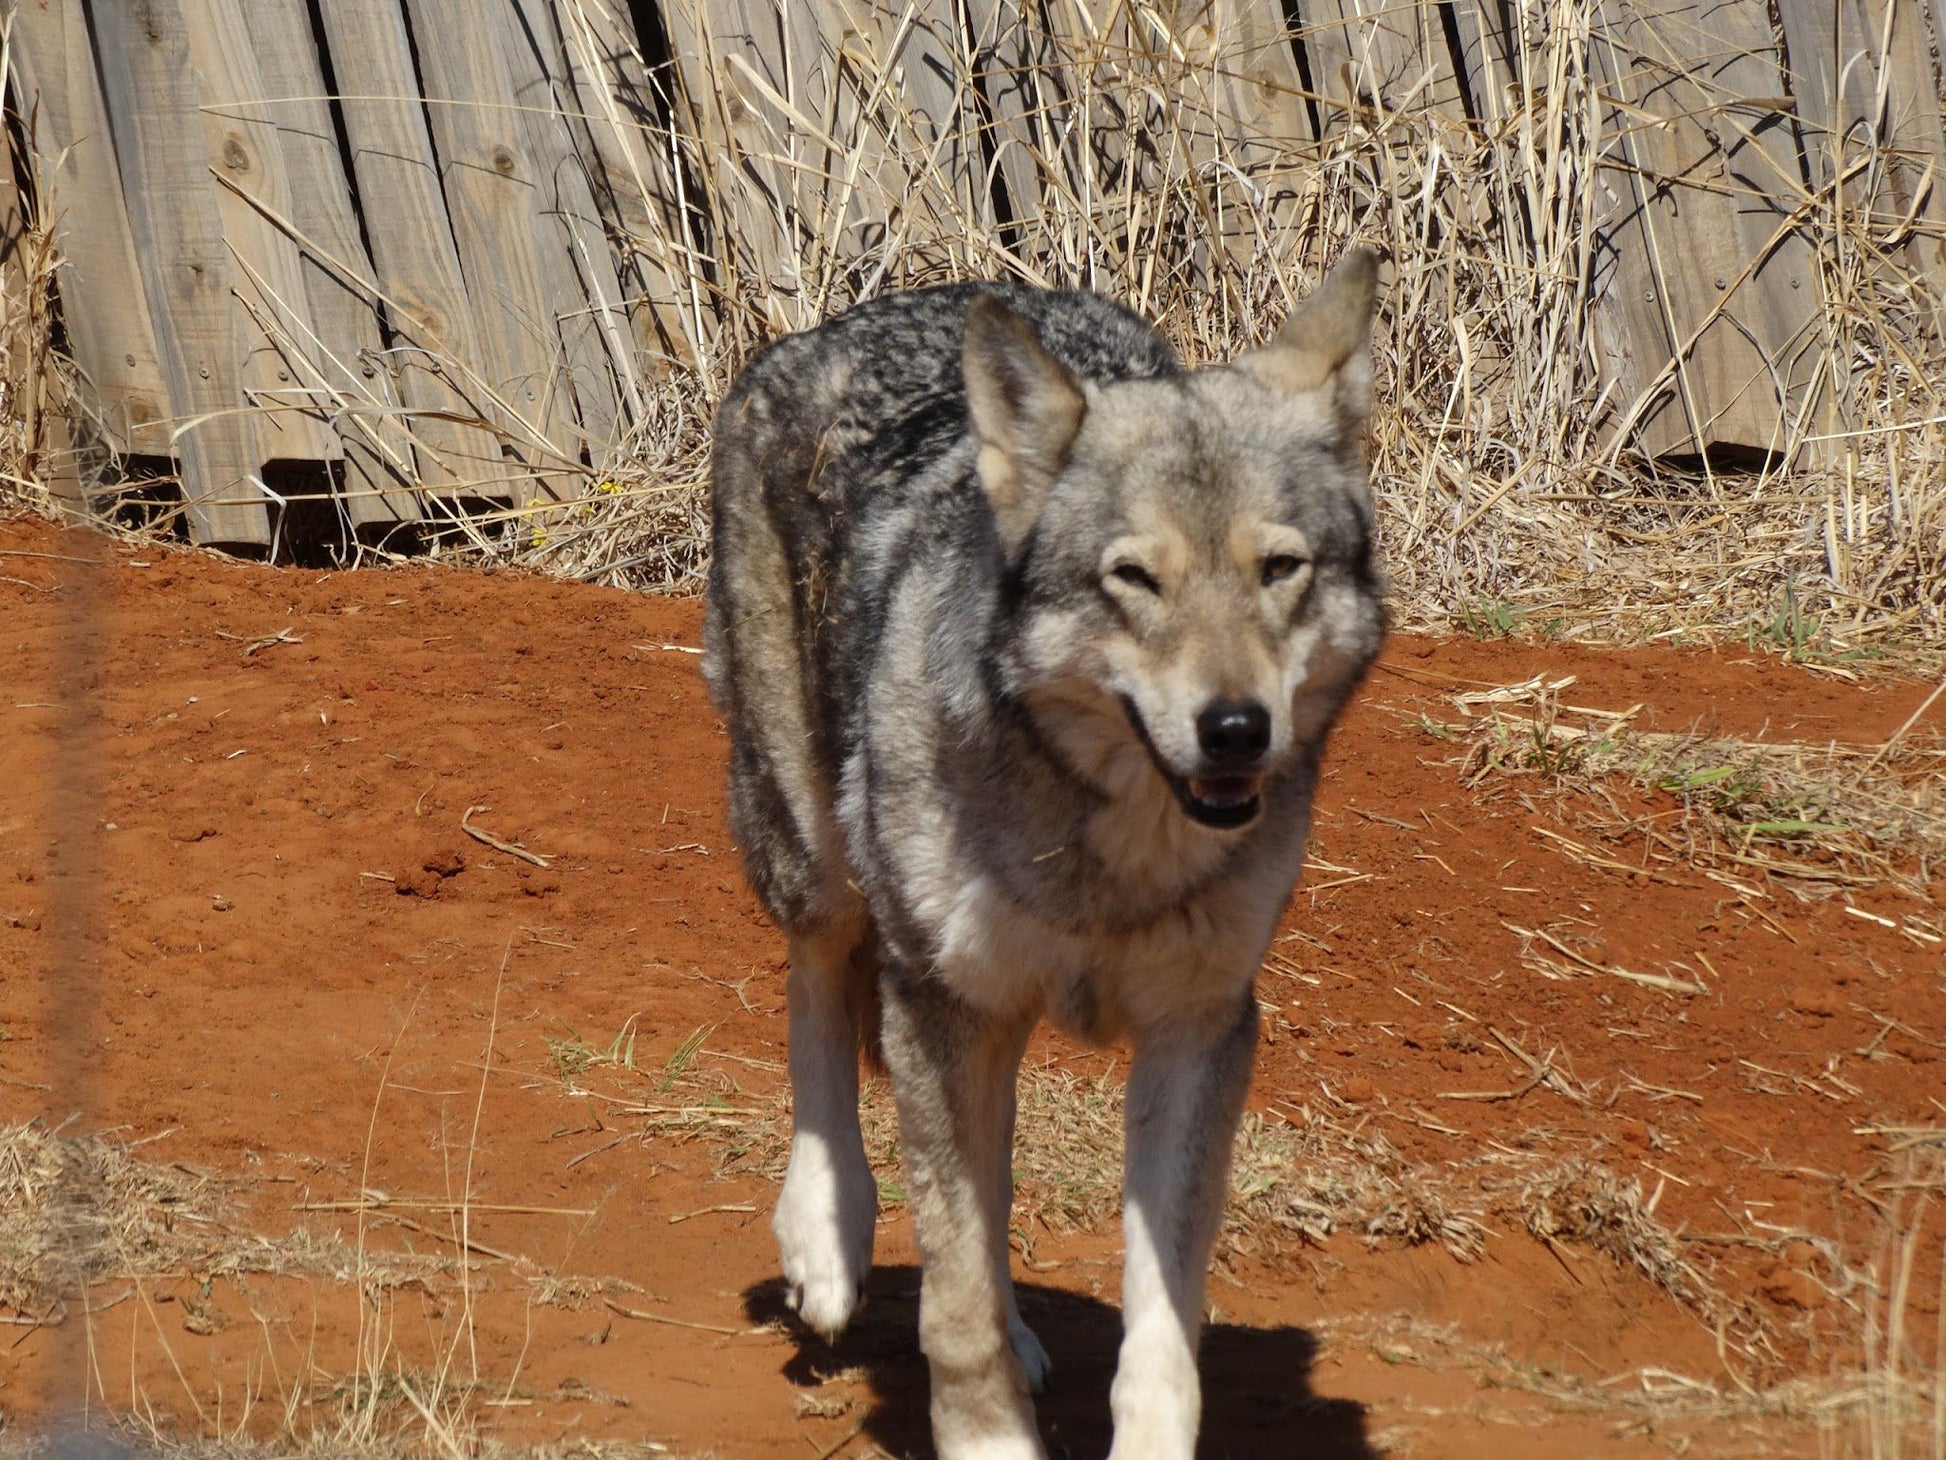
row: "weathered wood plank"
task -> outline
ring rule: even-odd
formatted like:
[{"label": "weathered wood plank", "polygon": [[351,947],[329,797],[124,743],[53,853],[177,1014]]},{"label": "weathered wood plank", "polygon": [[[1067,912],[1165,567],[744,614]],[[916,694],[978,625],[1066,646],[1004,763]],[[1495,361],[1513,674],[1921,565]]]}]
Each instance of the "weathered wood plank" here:
[{"label": "weathered wood plank", "polygon": [[1178,0],[1173,4],[1127,7],[1110,0],[1056,0],[1042,8],[1056,53],[1067,62],[1053,73],[1061,95],[1049,130],[1063,141],[1055,155],[1062,216],[1087,227],[1086,254],[1147,281],[1160,232],[1186,230],[1194,240],[1185,263],[1198,287],[1215,288],[1254,256],[1278,215],[1288,213],[1313,133],[1281,0]]},{"label": "weathered wood plank", "polygon": [[143,281],[155,327],[175,428],[183,494],[192,533],[198,542],[269,545],[270,530],[264,495],[256,481],[262,462],[254,412],[245,409],[231,267],[201,126],[184,16],[177,0],[130,0],[96,9],[94,22],[107,109]]},{"label": "weathered wood plank", "polygon": [[1934,54],[1946,62],[1946,4],[1942,4],[1940,0],[1923,0],[1929,11],[1934,37]]},{"label": "weathered wood plank", "polygon": [[236,267],[231,280],[241,312],[238,322],[245,401],[256,408],[260,450],[266,459],[322,461],[343,456],[337,434],[325,427],[302,381],[317,329],[304,285],[296,246],[255,204],[278,216],[289,216],[292,195],[276,130],[266,115],[264,90],[240,0],[184,0],[191,64],[200,102],[200,123],[208,146],[208,164],[220,184],[215,191],[223,235]]},{"label": "weathered wood plank", "polygon": [[[991,238],[996,217],[979,147],[978,124],[952,5],[914,6],[899,0],[818,0],[837,136],[852,144],[837,160],[835,186],[845,189],[846,256],[871,266],[873,254],[898,241],[918,268],[992,269],[982,252],[967,248],[974,238]],[[925,187],[910,185],[923,176]]]},{"label": "weathered wood plank", "polygon": [[316,347],[305,359],[311,373],[301,379],[316,408],[334,420],[345,449],[344,508],[354,526],[420,519],[412,439],[402,421],[382,335],[375,277],[358,224],[328,102],[318,50],[304,0],[251,0],[243,12],[267,99],[263,114],[276,131],[288,181],[285,218],[302,256],[303,283],[316,328]]},{"label": "weathered wood plank", "polygon": [[1411,0],[1297,0],[1314,81],[1320,97],[1320,122],[1326,131],[1345,125],[1353,109],[1371,107],[1382,113],[1429,105],[1455,120],[1464,116],[1458,77],[1462,60],[1450,54],[1437,5]]},{"label": "weathered wood plank", "polygon": [[1160,118],[1172,127],[1183,153],[1174,165],[1185,170],[1186,186],[1208,200],[1203,235],[1218,241],[1236,277],[1245,276],[1266,251],[1279,248],[1276,236],[1310,182],[1315,139],[1282,0],[1182,0],[1156,15],[1169,17],[1170,33],[1151,40],[1149,69],[1156,89],[1173,100]]},{"label": "weathered wood plank", "polygon": [[389,325],[400,340],[394,354],[396,389],[410,416],[421,481],[440,491],[503,498],[511,492],[498,438],[485,427],[492,410],[471,364],[479,359],[471,312],[453,239],[399,0],[319,0],[334,74],[346,93],[341,102],[359,201]]},{"label": "weathered wood plank", "polygon": [[629,291],[627,307],[641,349],[652,369],[693,358],[695,349],[711,343],[714,315],[700,308],[701,285],[691,276],[700,263],[689,254],[688,229],[676,173],[676,140],[668,125],[671,101],[652,76],[631,21],[618,13],[612,0],[556,0],[571,81],[592,146],[598,182],[598,202],[612,227],[614,248]]},{"label": "weathered wood plank", "polygon": [[1660,0],[1655,8],[1614,9],[1594,54],[1605,95],[1616,101],[1604,124],[1616,143],[1598,184],[1597,315],[1609,368],[1630,404],[1619,426],[1644,451],[1656,455],[1729,445],[1772,451],[1786,445],[1790,420],[1810,383],[1811,330],[1819,291],[1807,243],[1786,221],[1801,188],[1794,142],[1780,107],[1784,82],[1764,0]]},{"label": "weathered wood plank", "polygon": [[1214,104],[1218,117],[1243,129],[1232,158],[1252,177],[1300,165],[1298,154],[1315,142],[1283,0],[1193,0],[1179,7],[1179,25],[1193,37],[1198,26],[1207,38],[1210,72],[1215,77]]},{"label": "weathered wood plank", "polygon": [[[735,4],[705,6],[707,39],[724,68],[716,102],[718,127],[726,126],[745,192],[754,178],[777,235],[776,266],[792,287],[771,313],[778,323],[801,325],[829,312],[878,279],[895,246],[902,264],[917,272],[969,263],[969,234],[983,232],[991,219],[990,195],[972,164],[978,141],[961,116],[951,9],[870,0],[740,0]],[[685,79],[693,91],[702,81],[693,67]]]},{"label": "weathered wood plank", "polygon": [[593,155],[586,132],[572,120],[578,105],[570,83],[550,0],[517,0],[499,15],[513,98],[524,133],[538,200],[538,246],[574,394],[573,407],[593,466],[601,467],[617,450],[622,416],[639,414],[640,401],[619,282],[589,170]]},{"label": "weathered wood plank", "polygon": [[94,390],[93,407],[107,448],[116,453],[174,454],[166,421],[168,396],[91,51],[81,0],[24,0],[13,10],[15,82],[36,163],[36,188],[64,262],[59,283],[70,347]]},{"label": "weathered wood plank", "polygon": [[1065,192],[1068,219],[1085,225],[1090,236],[1069,245],[1091,261],[1126,248],[1126,229],[1138,195],[1146,201],[1167,175],[1164,156],[1140,145],[1140,139],[1153,139],[1165,115],[1140,85],[1152,48],[1150,36],[1135,32],[1130,15],[1119,0],[1044,0],[1040,11],[1055,53],[1064,62],[1049,77],[1060,97],[1048,111],[1052,136],[1061,143],[1046,159],[1052,174],[1047,181]]},{"label": "weathered wood plank", "polygon": [[[1885,193],[1868,201],[1889,228],[1913,214],[1936,225],[1946,223],[1946,140],[1924,16],[1910,0],[1777,0],[1790,62],[1790,92],[1804,128],[1805,151],[1816,183],[1828,186],[1868,138],[1887,150],[1882,177]],[[1918,263],[1946,278],[1946,256],[1936,227],[1931,236],[1915,235],[1908,250]],[[1848,198],[1857,204],[1863,179],[1848,186]]]},{"label": "weathered wood plank", "polygon": [[1509,92],[1521,80],[1521,24],[1515,13],[1502,7],[1498,0],[1450,0],[1458,38],[1458,73],[1466,83],[1473,119],[1491,127],[1506,118],[1510,111]]},{"label": "weathered wood plank", "polygon": [[510,483],[519,506],[541,495],[565,497],[575,490],[567,469],[577,460],[580,442],[572,415],[548,269],[570,267],[565,253],[543,262],[538,245],[539,200],[533,155],[517,111],[496,9],[464,0],[406,0],[449,218],[472,312],[480,368],[523,469]]},{"label": "weathered wood plank", "polygon": [[981,150],[994,180],[996,205],[1013,221],[1016,235],[1032,229],[1046,183],[1040,159],[1050,152],[1047,123],[1060,79],[1046,32],[1034,22],[1024,0],[965,0],[972,64],[972,80],[983,131]]},{"label": "weathered wood plank", "polygon": [[779,127],[798,106],[787,59],[793,52],[817,54],[815,29],[804,9],[782,0],[666,0],[661,10],[675,51],[679,74],[711,180],[711,195],[726,214],[714,219],[715,266],[722,291],[761,315],[768,330],[783,331],[809,321],[804,297],[817,281],[803,278],[805,214],[799,195],[804,172],[825,149],[815,122],[796,135]]}]

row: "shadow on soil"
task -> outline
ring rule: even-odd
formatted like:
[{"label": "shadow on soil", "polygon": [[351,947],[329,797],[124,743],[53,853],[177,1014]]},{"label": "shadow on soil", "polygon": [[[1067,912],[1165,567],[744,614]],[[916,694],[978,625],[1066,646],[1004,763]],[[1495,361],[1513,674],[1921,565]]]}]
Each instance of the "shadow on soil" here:
[{"label": "shadow on soil", "polygon": [[[1258,1328],[1217,1323],[1205,1328],[1200,1355],[1205,1417],[1197,1455],[1207,1460],[1286,1460],[1299,1453],[1311,1460],[1376,1460],[1362,1404],[1317,1395],[1310,1382],[1318,1341],[1306,1330],[1294,1327]],[[927,1430],[927,1373],[917,1345],[918,1270],[913,1266],[875,1267],[867,1287],[867,1304],[845,1334],[832,1345],[796,1325],[778,1278],[745,1291],[745,1311],[752,1322],[786,1321],[795,1330],[798,1352],[783,1366],[786,1378],[808,1391],[848,1371],[863,1371],[873,1393],[861,1432],[891,1455],[911,1460],[934,1455]],[[1109,1390],[1121,1334],[1120,1309],[1096,1299],[1023,1282],[1016,1286],[1021,1312],[1054,1358],[1055,1374],[1037,1405],[1050,1460],[1081,1460],[1106,1454],[1111,1440]],[[835,1440],[855,1417],[819,1421]]]}]

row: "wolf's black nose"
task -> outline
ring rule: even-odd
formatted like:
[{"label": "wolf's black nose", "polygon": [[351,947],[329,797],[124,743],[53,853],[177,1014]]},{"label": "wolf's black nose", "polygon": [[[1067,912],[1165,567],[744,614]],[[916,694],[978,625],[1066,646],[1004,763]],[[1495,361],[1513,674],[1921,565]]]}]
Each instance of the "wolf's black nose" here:
[{"label": "wolf's black nose", "polygon": [[1218,699],[1211,702],[1197,715],[1196,726],[1199,746],[1212,763],[1228,766],[1246,765],[1258,759],[1270,745],[1271,721],[1268,710],[1257,700]]}]

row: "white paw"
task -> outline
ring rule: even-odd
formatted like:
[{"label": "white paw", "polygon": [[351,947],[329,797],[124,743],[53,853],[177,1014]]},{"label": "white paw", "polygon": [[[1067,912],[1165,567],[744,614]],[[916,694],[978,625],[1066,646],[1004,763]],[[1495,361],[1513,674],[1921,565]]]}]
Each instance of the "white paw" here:
[{"label": "white paw", "polygon": [[1005,1437],[997,1439],[983,1439],[960,1443],[939,1440],[935,1439],[940,1460],[1045,1460],[1046,1453],[1036,1437],[1028,1438]]},{"label": "white paw", "polygon": [[1195,1452],[1201,1412],[1201,1395],[1193,1348],[1170,1314],[1161,1323],[1162,1333],[1150,1332],[1146,1342],[1133,1331],[1125,1338],[1110,1396],[1115,1435],[1108,1460],[1189,1460]]},{"label": "white paw", "polygon": [[860,1156],[856,1169],[835,1170],[822,1142],[800,1140],[794,1143],[790,1165],[771,1225],[778,1240],[790,1304],[808,1326],[830,1340],[843,1331],[861,1304],[863,1286],[871,1265],[876,1212],[876,1184]]},{"label": "white paw", "polygon": [[1016,1313],[1010,1311],[1008,1317],[1008,1338],[1011,1349],[1024,1370],[1030,1393],[1038,1395],[1044,1392],[1053,1367],[1051,1359],[1035,1333]]}]

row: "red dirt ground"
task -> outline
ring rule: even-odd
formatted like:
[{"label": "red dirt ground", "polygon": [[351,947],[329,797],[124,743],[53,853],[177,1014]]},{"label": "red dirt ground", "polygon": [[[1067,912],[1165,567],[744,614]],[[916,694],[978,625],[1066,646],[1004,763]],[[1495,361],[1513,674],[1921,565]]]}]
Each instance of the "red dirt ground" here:
[{"label": "red dirt ground", "polygon": [[[486,1385],[478,1422],[507,1440],[643,1439],[732,1458],[926,1453],[910,1224],[888,1207],[867,1317],[835,1353],[777,1324],[767,1179],[722,1177],[709,1139],[643,1138],[641,1119],[563,1085],[547,1046],[570,1030],[603,1047],[632,1020],[638,1069],[657,1070],[693,1030],[710,1030],[699,1057],[758,1101],[780,1084],[783,945],[745,887],[720,814],[723,738],[696,671],[697,604],[516,576],[424,567],[347,574],[267,569],[8,520],[0,534],[0,1112],[113,1130],[144,1158],[235,1179],[252,1230],[356,1234],[354,1215],[292,1209],[379,1188],[393,1197],[472,1195],[470,1284],[398,1289],[381,1315],[400,1363],[430,1369],[443,1352]],[[1588,649],[1397,637],[1333,746],[1318,810],[1315,854],[1366,876],[1313,870],[1287,918],[1297,976],[1265,976],[1271,1038],[1258,1059],[1255,1105],[1367,1124],[1428,1169],[1536,1146],[1596,1159],[1658,1197],[1654,1215],[1771,1336],[1769,1356],[1742,1354],[1646,1278],[1589,1248],[1498,1226],[1477,1262],[1340,1233],[1321,1246],[1235,1259],[1212,1281],[1204,1454],[1215,1456],[1834,1454],[1857,1437],[1790,1419],[1656,1410],[1639,1397],[1693,1380],[1723,1393],[1826,1373],[1852,1357],[1862,1325],[1831,1256],[1869,1266],[1900,1196],[1891,1140],[1865,1128],[1946,1124],[1946,964],[1937,948],[1846,908],[1902,923],[1936,908],[1880,890],[1813,901],[1683,875],[1675,886],[1569,861],[1532,829],[1576,830],[1570,808],[1537,813],[1503,790],[1470,790],[1416,715],[1450,720],[1452,689],[1573,673],[1578,704],[1649,707],[1647,725],[1780,740],[1877,742],[1907,719],[1927,687],[1887,678],[1858,686],[1743,653]],[[274,1429],[296,1375],[352,1373],[361,1309],[344,1285],[319,1277],[181,1277],[101,1293],[90,1322],[97,1401],[184,1428]],[[1053,1455],[1100,1455],[1116,1335],[1117,1234],[1035,1233],[1022,1301],[1058,1365],[1043,1411]],[[1709,994],[1691,999],[1601,976],[1549,981],[1524,964],[1512,925],[1553,928],[1590,959],[1645,971],[1709,968]],[[89,893],[80,946],[96,990],[81,1088],[58,1088],[62,896]],[[32,1424],[60,1335],[24,1323],[0,1348],[0,1420]],[[1507,1102],[1451,1099],[1527,1081],[1488,1025],[1573,1074],[1585,1101],[1542,1087]],[[373,1221],[373,1245],[451,1252],[445,1215],[421,1209],[415,1228]],[[534,1297],[539,1272],[629,1282],[613,1305]],[[456,848],[467,865],[428,896],[401,896],[392,877]],[[466,838],[459,821],[474,806],[479,826],[557,858],[545,871]],[[1094,1071],[1113,1059],[1048,1041],[1034,1055]],[[1930,1335],[1937,1305],[1922,1296],[1908,1321]]]}]

